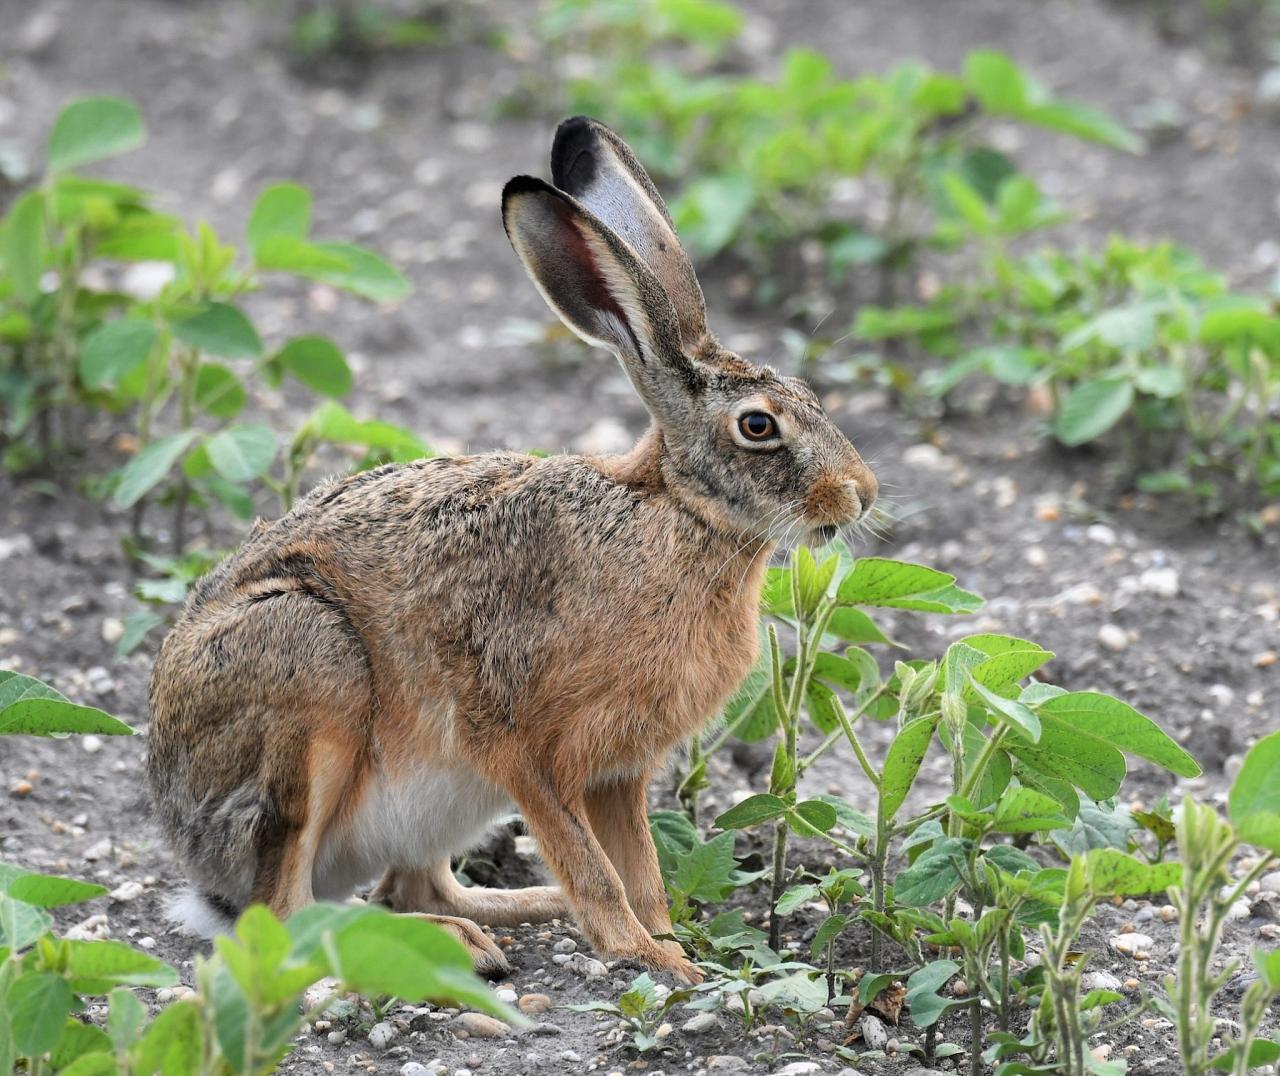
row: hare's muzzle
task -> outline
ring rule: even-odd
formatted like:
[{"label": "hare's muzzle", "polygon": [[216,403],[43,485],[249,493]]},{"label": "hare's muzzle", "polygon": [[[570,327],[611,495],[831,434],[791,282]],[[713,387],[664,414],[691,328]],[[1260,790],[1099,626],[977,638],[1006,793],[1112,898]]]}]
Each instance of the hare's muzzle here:
[{"label": "hare's muzzle", "polygon": [[807,524],[819,534],[858,520],[874,504],[878,491],[878,483],[873,473],[859,460],[854,467],[835,473],[829,472],[822,475],[814,482],[805,500],[804,517]]}]

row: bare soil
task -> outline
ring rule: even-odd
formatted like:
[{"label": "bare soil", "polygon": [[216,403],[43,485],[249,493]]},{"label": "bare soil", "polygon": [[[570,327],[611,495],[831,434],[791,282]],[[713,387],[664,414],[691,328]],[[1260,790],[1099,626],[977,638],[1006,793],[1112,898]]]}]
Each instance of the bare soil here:
[{"label": "bare soil", "polygon": [[[643,428],[643,413],[619,372],[599,356],[559,358],[511,339],[514,318],[543,324],[548,316],[512,255],[497,218],[498,192],[509,175],[543,169],[555,118],[501,119],[494,102],[516,86],[511,60],[467,33],[446,48],[359,61],[295,63],[275,40],[280,12],[237,0],[95,0],[94,4],[0,0],[0,146],[39,161],[44,133],[65,101],[88,92],[125,93],[144,107],[151,139],[106,171],[163,192],[165,204],[237,236],[261,184],[292,177],[313,189],[317,233],[356,238],[385,252],[413,278],[415,294],[396,309],[377,309],[311,288],[273,288],[254,301],[264,331],[327,331],[353,355],[359,385],[352,409],[406,423],[445,449],[614,447]],[[1178,503],[1118,496],[1102,457],[1044,446],[1035,415],[1006,406],[976,407],[948,419],[923,447],[921,429],[875,390],[826,387],[827,404],[874,464],[900,522],[864,549],[943,567],[989,600],[984,612],[965,623],[909,614],[883,618],[891,634],[920,656],[936,656],[955,635],[986,629],[1026,636],[1057,652],[1047,676],[1070,689],[1096,688],[1121,696],[1168,728],[1205,766],[1203,778],[1182,783],[1137,766],[1128,795],[1146,803],[1187,791],[1222,803],[1234,766],[1253,739],[1280,726],[1280,667],[1264,657],[1280,647],[1280,532],[1251,533],[1233,519],[1202,523]],[[1001,133],[1020,161],[1080,218],[1061,238],[1084,242],[1114,230],[1184,241],[1243,284],[1275,277],[1280,125],[1251,102],[1255,71],[1228,66],[1232,53],[1161,32],[1145,6],[1088,0],[871,2],[750,0],[757,64],[767,70],[788,44],[825,49],[845,72],[876,70],[913,55],[950,69],[975,45],[1002,47],[1055,88],[1136,121],[1151,103],[1176,103],[1185,121],[1138,158],[1018,129]],[[708,1033],[673,1032],[664,1051],[638,1059],[610,1038],[611,1022],[564,1006],[616,994],[637,971],[619,964],[599,979],[553,960],[551,944],[572,926],[511,931],[512,988],[553,998],[542,1026],[504,1040],[459,1039],[447,1013],[393,1011],[401,1034],[386,1052],[368,1043],[369,1013],[303,1034],[286,1071],[396,1071],[408,1061],[486,1073],[734,1070],[770,1073],[803,1058],[832,1073],[844,1067],[833,1029],[770,1030],[747,1037],[725,1017]],[[132,610],[120,515],[74,491],[112,453],[111,427],[91,426],[94,459],[51,484],[0,482],[0,666],[30,673],[145,730],[149,653],[117,659],[103,624]],[[0,741],[0,856],[25,867],[144,887],[131,902],[102,898],[63,923],[102,914],[113,935],[147,947],[189,976],[200,945],[170,931],[161,909],[180,878],[149,820],[140,777],[146,735],[123,741]],[[1151,989],[1173,969],[1177,928],[1132,905],[1101,910],[1084,940],[1093,966]],[[781,355],[782,316],[733,306],[727,272],[711,267],[706,280],[713,322],[729,343],[755,358]],[[1168,1026],[1135,1022],[1105,1039],[1136,1073],[1177,1073]],[[744,749],[714,760],[709,813],[758,780],[759,752]],[[1240,958],[1275,928],[1266,905],[1229,927],[1224,954]],[[809,773],[813,790],[861,795],[855,768],[831,757]],[[533,5],[516,0],[468,4],[467,19],[521,26]],[[1145,962],[1116,956],[1107,941],[1136,918],[1155,942]],[[920,1063],[904,1055],[856,1062],[861,1072],[906,1072]],[[499,850],[498,874],[523,881],[530,865]],[[854,966],[867,960],[866,934],[852,933],[842,958]],[[1127,642],[1113,650],[1098,641],[1105,624],[1121,628]],[[798,944],[818,920],[805,912],[792,925]],[[1176,571],[1176,591],[1147,575],[1151,568]],[[959,1022],[944,1024],[939,1040],[967,1041]],[[7,790],[29,776],[35,791],[20,799]],[[853,318],[848,294],[838,298],[837,320]],[[904,1043],[922,1038],[907,1024],[891,1031]],[[670,789],[658,784],[654,804],[670,804]],[[940,759],[925,791],[940,787]],[[763,919],[762,891],[748,905]]]}]

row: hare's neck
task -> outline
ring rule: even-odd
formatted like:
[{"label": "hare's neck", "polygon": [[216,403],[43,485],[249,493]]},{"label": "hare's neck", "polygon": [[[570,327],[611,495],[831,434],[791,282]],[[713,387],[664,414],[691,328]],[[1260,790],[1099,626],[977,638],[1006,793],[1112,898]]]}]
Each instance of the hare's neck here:
[{"label": "hare's neck", "polygon": [[603,473],[619,484],[654,494],[664,492],[666,487],[662,466],[664,451],[662,435],[656,424],[651,424],[633,448],[627,453],[599,458],[597,462]]}]

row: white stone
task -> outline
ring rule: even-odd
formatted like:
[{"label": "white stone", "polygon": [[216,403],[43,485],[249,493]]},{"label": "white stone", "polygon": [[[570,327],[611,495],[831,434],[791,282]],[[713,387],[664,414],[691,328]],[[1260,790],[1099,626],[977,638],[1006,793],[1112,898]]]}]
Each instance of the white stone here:
[{"label": "white stone", "polygon": [[0,561],[16,557],[29,555],[35,550],[30,536],[20,533],[10,537],[0,537]]},{"label": "white stone", "polygon": [[698,1034],[713,1030],[717,1027],[718,1021],[714,1013],[708,1012],[703,1012],[695,1015],[682,1025],[681,1030],[688,1034]]},{"label": "white stone", "polygon": [[1024,558],[1029,565],[1036,568],[1044,568],[1048,563],[1048,555],[1042,547],[1038,546],[1032,546],[1025,550],[1024,554]]},{"label": "white stone", "polygon": [[124,624],[120,618],[112,617],[106,617],[102,622],[100,631],[102,640],[111,646],[119,643],[124,633]]},{"label": "white stone", "polygon": [[860,1024],[863,1040],[868,1049],[874,1050],[883,1049],[887,1043],[889,1037],[884,1025],[878,1018],[870,1014],[864,1014],[861,1019]]},{"label": "white stone", "polygon": [[102,739],[95,735],[90,734],[83,737],[80,742],[83,749],[88,753],[92,754],[97,753],[102,749],[103,743]]},{"label": "white stone", "polygon": [[92,845],[84,852],[84,859],[89,862],[94,862],[109,857],[112,852],[112,841],[110,837],[105,837]]},{"label": "white stone", "polygon": [[1116,652],[1122,651],[1128,647],[1130,641],[1125,631],[1117,625],[1109,623],[1103,625],[1099,630],[1097,635],[1098,641],[1104,648]]},{"label": "white stone", "polygon": [[1122,987],[1122,982],[1118,977],[1107,972],[1099,971],[1085,973],[1080,981],[1086,990],[1099,990],[1120,991]]},{"label": "white stone", "polygon": [[1124,956],[1133,957],[1140,952],[1149,952],[1154,943],[1153,939],[1146,935],[1134,932],[1115,936],[1111,940],[1111,946],[1119,954]]},{"label": "white stone", "polygon": [[134,901],[143,894],[144,888],[142,884],[136,881],[127,881],[110,892],[109,896],[111,900],[122,903],[128,903]]},{"label": "white stone", "polygon": [[556,953],[573,954],[577,949],[577,944],[575,940],[566,937],[559,940],[552,945],[552,951]]},{"label": "white stone", "polygon": [[372,1047],[379,1050],[387,1050],[399,1036],[399,1031],[396,1026],[388,1022],[378,1022],[369,1031],[369,1042]]},{"label": "white stone", "polygon": [[1104,524],[1092,524],[1086,530],[1086,535],[1089,540],[1098,544],[1110,546],[1115,544],[1117,540],[1116,532],[1110,527]]},{"label": "white stone", "polygon": [[821,1067],[818,1063],[811,1061],[797,1061],[787,1065],[777,1071],[777,1076],[806,1076],[821,1071]]},{"label": "white stone", "polygon": [[1261,891],[1271,893],[1280,894],[1280,870],[1267,873],[1260,878],[1259,883]]},{"label": "white stone", "polygon": [[1146,592],[1160,597],[1169,598],[1176,597],[1180,591],[1180,581],[1178,571],[1172,567],[1157,567],[1148,569],[1139,575],[1139,586]]},{"label": "white stone", "polygon": [[950,462],[936,446],[927,442],[910,446],[903,451],[900,458],[901,462],[909,466],[922,467],[928,469],[938,469],[948,467]]}]

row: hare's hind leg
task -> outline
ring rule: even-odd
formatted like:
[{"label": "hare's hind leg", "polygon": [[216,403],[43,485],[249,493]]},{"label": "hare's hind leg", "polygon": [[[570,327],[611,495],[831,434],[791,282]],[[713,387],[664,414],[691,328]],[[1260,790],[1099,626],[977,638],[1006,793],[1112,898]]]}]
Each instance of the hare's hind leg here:
[{"label": "hare's hind leg", "polygon": [[429,866],[408,870],[394,868],[388,871],[371,896],[371,900],[387,904],[397,911],[414,911],[466,918],[483,925],[500,926],[547,922],[552,919],[570,917],[569,907],[559,887],[541,886],[507,890],[481,887],[465,887],[459,883],[452,872],[450,858],[443,857]]}]

